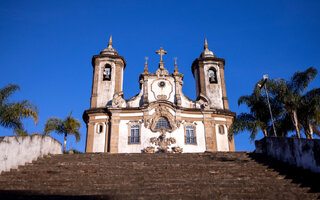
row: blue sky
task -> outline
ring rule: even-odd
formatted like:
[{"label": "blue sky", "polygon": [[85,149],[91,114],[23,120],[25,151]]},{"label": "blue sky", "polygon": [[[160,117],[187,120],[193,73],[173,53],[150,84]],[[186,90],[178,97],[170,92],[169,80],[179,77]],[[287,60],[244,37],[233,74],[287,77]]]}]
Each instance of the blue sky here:
[{"label": "blue sky", "polygon": [[[14,95],[12,100],[28,99],[39,107],[39,123],[35,126],[31,120],[25,120],[25,127],[30,132],[42,132],[46,118],[53,117],[65,118],[72,111],[74,116],[82,122],[82,140],[76,144],[73,137],[68,138],[67,148],[75,148],[84,152],[86,136],[86,128],[82,118],[83,111],[89,108],[92,78],[91,58],[107,46],[108,38],[112,33],[114,49],[127,60],[127,66],[124,72],[124,93],[126,100],[139,92],[138,78],[144,67],[144,56],[149,57],[149,71],[156,71],[159,58],[155,53],[161,46],[169,53],[164,56],[165,67],[172,73],[174,68],[174,57],[178,57],[178,70],[185,75],[183,91],[190,99],[195,99],[195,82],[191,72],[191,64],[203,51],[204,37],[208,38],[209,47],[218,57],[226,59],[225,76],[230,109],[238,114],[247,110],[245,106],[238,107],[237,100],[241,95],[250,94],[255,83],[266,73],[271,78],[288,78],[297,70],[302,71],[311,66],[320,69],[320,1],[277,1],[173,1],[100,1],[96,0],[52,1],[17,1],[1,0],[0,6],[0,88],[10,83],[19,84],[22,89]],[[244,132],[235,137],[236,150],[254,150],[254,144],[249,142],[249,134]],[[11,135],[13,130],[0,128],[0,136]],[[310,89],[320,85],[320,75],[310,84]],[[53,134],[60,142],[64,139],[60,136]]]}]

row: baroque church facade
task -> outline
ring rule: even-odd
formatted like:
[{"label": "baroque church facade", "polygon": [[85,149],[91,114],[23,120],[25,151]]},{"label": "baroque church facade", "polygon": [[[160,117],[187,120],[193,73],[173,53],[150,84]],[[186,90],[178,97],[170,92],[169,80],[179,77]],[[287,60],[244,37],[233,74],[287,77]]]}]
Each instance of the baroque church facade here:
[{"label": "baroque church facade", "polygon": [[165,68],[162,56],[167,53],[161,48],[157,52],[160,56],[159,66],[155,73],[149,72],[146,59],[144,71],[139,77],[140,93],[126,101],[123,97],[123,72],[126,66],[126,60],[116,52],[112,44],[111,36],[108,47],[102,50],[99,55],[94,55],[92,59],[93,73],[92,91],[90,108],[84,112],[83,118],[87,126],[86,152],[134,153],[168,152],[185,153],[212,151],[235,151],[233,136],[227,132],[234,119],[235,113],[230,111],[227,98],[224,72],[225,60],[217,57],[209,49],[206,39],[204,49],[199,58],[195,59],[191,66],[191,70],[195,79],[196,94],[197,98],[194,102],[182,93],[183,80],[183,74],[179,73],[176,62],[173,74]]}]

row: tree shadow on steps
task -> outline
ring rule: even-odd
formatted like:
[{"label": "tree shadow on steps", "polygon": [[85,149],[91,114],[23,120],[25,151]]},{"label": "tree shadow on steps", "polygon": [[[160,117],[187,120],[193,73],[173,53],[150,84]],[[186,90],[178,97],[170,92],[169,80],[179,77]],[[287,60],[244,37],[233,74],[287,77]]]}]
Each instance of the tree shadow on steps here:
[{"label": "tree shadow on steps", "polygon": [[71,200],[111,200],[118,199],[108,195],[52,195],[40,194],[36,192],[32,191],[22,190],[0,190],[0,199],[11,200],[58,200],[62,200],[66,199]]},{"label": "tree shadow on steps", "polygon": [[[284,175],[286,179],[291,179],[293,183],[300,184],[300,187],[306,187],[310,188],[309,193],[320,193],[320,173],[313,173],[312,171],[304,169],[303,168],[288,164],[277,160],[269,156],[268,156],[261,154],[252,153],[248,153],[248,156],[255,161],[269,167],[270,168],[277,172],[281,175]],[[320,196],[317,198],[320,199]]]}]

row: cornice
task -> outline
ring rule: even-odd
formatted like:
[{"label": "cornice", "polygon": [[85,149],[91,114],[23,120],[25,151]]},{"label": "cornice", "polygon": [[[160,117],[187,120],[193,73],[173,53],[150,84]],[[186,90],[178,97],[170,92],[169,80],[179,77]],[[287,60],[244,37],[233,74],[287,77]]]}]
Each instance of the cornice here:
[{"label": "cornice", "polygon": [[201,58],[202,57],[195,59],[192,64],[191,69],[194,76],[194,71],[195,67],[199,66],[199,63],[206,61],[214,61],[222,63],[223,64],[218,66],[221,67],[224,69],[225,65],[225,59],[216,57],[209,57]]},{"label": "cornice", "polygon": [[126,66],[126,59],[125,61],[124,57],[117,55],[94,55],[92,58],[92,65],[94,68],[95,64],[95,60],[98,58],[106,58],[121,59],[123,61],[124,65],[124,70]]}]

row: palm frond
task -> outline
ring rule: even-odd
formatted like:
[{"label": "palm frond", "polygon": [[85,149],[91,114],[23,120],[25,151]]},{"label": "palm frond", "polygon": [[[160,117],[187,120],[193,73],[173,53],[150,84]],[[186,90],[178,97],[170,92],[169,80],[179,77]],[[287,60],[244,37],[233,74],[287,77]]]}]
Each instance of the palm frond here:
[{"label": "palm frond", "polygon": [[311,67],[306,70],[302,72],[298,71],[292,76],[291,81],[288,87],[294,92],[292,93],[300,93],[305,91],[311,81],[315,78],[318,73],[317,69],[313,68],[315,67]]},{"label": "palm frond", "polygon": [[12,107],[9,105],[4,105],[0,107],[0,125],[7,128],[16,129],[23,129],[23,124],[18,116],[12,112]]},{"label": "palm frond", "polygon": [[8,84],[8,85],[1,89],[0,90],[0,105],[1,105],[6,102],[10,95],[12,95],[15,91],[20,89],[21,88],[17,85],[12,84]]},{"label": "palm frond", "polygon": [[63,134],[64,133],[63,122],[61,119],[57,118],[51,118],[47,119],[43,133],[45,135],[47,135],[51,133],[51,132],[55,132],[59,134]]},{"label": "palm frond", "polygon": [[14,134],[16,134],[18,136],[28,136],[29,135],[27,130],[19,129],[14,129]]}]

